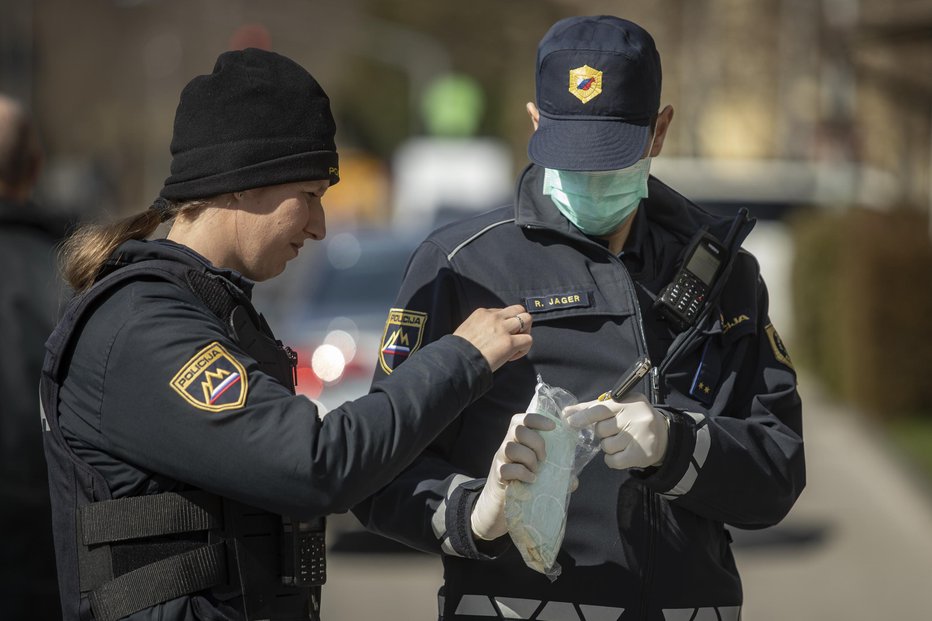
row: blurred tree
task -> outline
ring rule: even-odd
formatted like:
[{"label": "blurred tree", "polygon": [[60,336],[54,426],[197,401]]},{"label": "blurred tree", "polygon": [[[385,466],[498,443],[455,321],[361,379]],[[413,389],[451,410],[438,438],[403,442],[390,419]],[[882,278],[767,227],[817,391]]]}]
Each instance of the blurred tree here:
[{"label": "blurred tree", "polygon": [[485,99],[481,88],[473,78],[464,74],[446,74],[430,83],[424,93],[421,104],[421,109],[423,121],[429,133],[436,136],[467,137],[475,134],[483,116]]},{"label": "blurred tree", "polygon": [[[493,0],[476,0],[467,8],[455,3],[439,3],[428,0],[363,0],[363,10],[372,18],[362,25],[367,32],[360,40],[386,41],[386,24],[411,32],[411,38],[427,38],[421,47],[426,50],[434,49],[434,56],[426,66],[437,72],[429,76],[402,71],[392,52],[385,49],[351,50],[350,54],[356,57],[334,97],[349,124],[362,128],[379,154],[386,158],[405,137],[422,133],[426,128],[418,113],[422,89],[443,71],[451,70],[474,76],[486,94],[486,111],[477,133],[502,137],[512,146],[517,161],[525,162],[526,141],[531,128],[523,104],[534,98],[534,63],[538,40],[555,21],[577,11],[551,0],[514,0],[504,3]],[[366,84],[368,92],[378,93],[378,105],[373,105],[369,97],[359,102],[359,84]]]}]

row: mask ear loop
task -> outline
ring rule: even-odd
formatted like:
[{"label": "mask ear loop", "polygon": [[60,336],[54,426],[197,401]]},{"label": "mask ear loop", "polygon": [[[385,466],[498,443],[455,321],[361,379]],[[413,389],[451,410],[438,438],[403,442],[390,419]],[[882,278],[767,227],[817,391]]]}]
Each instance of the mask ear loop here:
[{"label": "mask ear loop", "polygon": [[649,147],[647,151],[647,155],[643,159],[651,160],[653,157],[651,154],[653,149],[653,145],[656,137],[656,122],[653,130]]}]

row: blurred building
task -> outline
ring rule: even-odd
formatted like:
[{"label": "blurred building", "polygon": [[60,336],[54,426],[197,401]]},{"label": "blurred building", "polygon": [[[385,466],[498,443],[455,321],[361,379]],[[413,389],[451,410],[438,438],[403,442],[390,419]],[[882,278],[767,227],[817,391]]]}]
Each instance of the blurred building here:
[{"label": "blurred building", "polygon": [[932,0],[658,0],[649,3],[627,0],[475,0],[467,5],[420,0],[276,0],[262,3],[227,0],[3,0],[0,24],[0,88],[34,105],[51,160],[43,194],[52,202],[78,203],[81,207],[131,210],[148,204],[167,175],[172,118],[180,89],[191,76],[209,71],[217,54],[231,47],[263,44],[297,59],[320,79],[335,103],[341,147],[358,149],[388,161],[399,143],[422,132],[416,108],[421,86],[444,71],[455,70],[479,77],[489,104],[480,134],[506,139],[516,166],[522,166],[530,126],[522,104],[533,97],[535,45],[552,21],[571,14],[609,12],[635,19],[655,35],[665,68],[664,103],[673,103],[677,115],[663,155],[681,158],[687,167],[697,159],[804,164],[797,186],[809,183],[816,198],[842,203],[909,204],[927,209],[932,201]]}]

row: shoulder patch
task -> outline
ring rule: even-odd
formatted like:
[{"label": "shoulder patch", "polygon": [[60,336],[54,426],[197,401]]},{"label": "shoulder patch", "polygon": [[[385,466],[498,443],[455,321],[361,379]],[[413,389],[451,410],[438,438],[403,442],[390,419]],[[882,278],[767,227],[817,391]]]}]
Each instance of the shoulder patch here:
[{"label": "shoulder patch", "polygon": [[419,348],[421,344],[424,330],[428,317],[428,313],[392,308],[389,312],[380,347],[379,359],[380,365],[385,373],[391,374],[393,370],[411,354]]},{"label": "shoulder patch", "polygon": [[248,379],[244,367],[217,342],[213,342],[200,351],[183,365],[170,382],[170,386],[188,403],[201,410],[216,412],[242,407],[246,399],[248,387]]},{"label": "shoulder patch", "polygon": [[749,321],[749,315],[741,313],[729,319],[722,315],[721,316],[722,332],[726,333],[733,328],[746,321]]},{"label": "shoulder patch", "polygon": [[786,348],[775,328],[772,324],[767,324],[765,329],[775,357],[778,361],[795,370],[793,364]]}]

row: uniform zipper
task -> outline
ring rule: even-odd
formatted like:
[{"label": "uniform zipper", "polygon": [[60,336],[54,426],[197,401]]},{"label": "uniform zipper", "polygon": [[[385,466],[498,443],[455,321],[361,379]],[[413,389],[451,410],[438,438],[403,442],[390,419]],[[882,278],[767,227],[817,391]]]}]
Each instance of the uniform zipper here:
[{"label": "uniform zipper", "polygon": [[634,311],[640,337],[640,345],[643,351],[638,353],[649,354],[646,335],[643,324],[643,320],[639,303],[636,292],[636,286],[634,282],[623,263],[618,257],[609,252],[608,254],[613,257],[614,261],[617,263],[623,274],[630,291],[632,292]]},{"label": "uniform zipper", "polygon": [[659,404],[663,397],[660,385],[660,371],[659,366],[655,366],[650,371],[650,381],[651,403]]},{"label": "uniform zipper", "polygon": [[297,371],[298,365],[298,357],[297,352],[288,346],[284,346],[284,350],[289,360],[290,365],[292,369],[293,381],[296,388],[298,381],[298,375]]},{"label": "uniform zipper", "polygon": [[[655,501],[655,493],[645,486],[644,489],[646,496],[648,539],[648,543],[641,597],[641,618],[646,620],[649,594],[654,571],[654,553],[656,532]],[[618,264],[632,293],[636,320],[644,353],[649,353],[640,305],[636,293],[636,285],[620,258],[609,253]],[[660,375],[659,368],[653,367],[647,380],[649,389],[650,401],[653,405],[660,402]]]},{"label": "uniform zipper", "polygon": [[655,514],[656,494],[651,490],[645,486],[644,489],[646,494],[648,533],[648,552],[645,569],[641,595],[640,618],[646,621],[648,614],[648,608],[650,591],[650,587],[653,577],[655,565],[654,561],[656,530],[657,532]]}]

